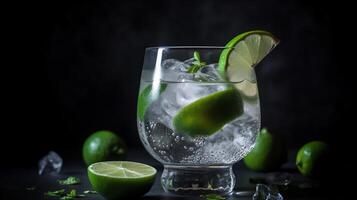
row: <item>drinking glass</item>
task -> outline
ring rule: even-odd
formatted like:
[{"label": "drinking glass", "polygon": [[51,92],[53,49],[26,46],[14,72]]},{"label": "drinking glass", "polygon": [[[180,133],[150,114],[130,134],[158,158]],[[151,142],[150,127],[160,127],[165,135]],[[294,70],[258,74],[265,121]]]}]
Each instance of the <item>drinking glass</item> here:
[{"label": "drinking glass", "polygon": [[227,49],[226,47],[186,46],[156,47],[146,48],[143,65],[138,100],[137,125],[141,141],[148,152],[157,160],[163,164],[164,168],[161,178],[161,183],[164,190],[171,193],[189,195],[198,195],[208,193],[223,195],[231,193],[235,185],[235,177],[232,169],[232,165],[242,159],[254,146],[261,123],[259,98],[257,84],[253,67],[249,72],[249,79],[237,78],[237,80],[227,79],[227,73],[231,73],[221,64],[221,53]]}]

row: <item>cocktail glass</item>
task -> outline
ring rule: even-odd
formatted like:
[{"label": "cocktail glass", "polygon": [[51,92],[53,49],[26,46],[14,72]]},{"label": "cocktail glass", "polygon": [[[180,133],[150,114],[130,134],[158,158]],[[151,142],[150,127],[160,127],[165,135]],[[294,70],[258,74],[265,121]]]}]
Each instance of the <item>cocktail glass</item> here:
[{"label": "cocktail glass", "polygon": [[232,165],[242,159],[254,146],[261,122],[258,90],[253,67],[250,72],[249,79],[242,79],[235,81],[227,81],[219,62],[222,53],[228,47],[209,47],[182,46],[178,47],[154,47],[146,49],[143,66],[138,101],[138,111],[137,122],[140,138],[146,150],[157,160],[165,166],[161,178],[161,183],[164,190],[171,193],[189,195],[198,195],[208,193],[214,193],[222,195],[231,193],[235,185],[235,177],[232,169]]}]

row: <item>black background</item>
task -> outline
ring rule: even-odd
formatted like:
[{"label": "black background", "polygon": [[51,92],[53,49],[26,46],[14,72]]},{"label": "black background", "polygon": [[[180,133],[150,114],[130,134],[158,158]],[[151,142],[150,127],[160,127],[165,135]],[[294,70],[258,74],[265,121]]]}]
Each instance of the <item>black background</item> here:
[{"label": "black background", "polygon": [[[350,65],[344,62],[354,57],[348,57],[342,45],[348,46],[349,40],[344,41],[341,36],[346,27],[341,23],[351,20],[340,13],[348,9],[347,5],[294,0],[248,1],[209,0],[203,1],[172,1],[168,0],[156,1],[61,1],[55,0],[48,2],[31,2],[14,4],[6,19],[9,24],[5,31],[10,34],[3,38],[7,46],[2,68],[9,69],[10,73],[3,73],[5,82],[3,111],[5,130],[2,134],[1,152],[10,165],[35,166],[39,158],[51,150],[57,151],[65,158],[79,158],[83,141],[88,135],[97,130],[105,129],[115,131],[128,143],[129,147],[143,149],[138,136],[136,125],[136,104],[143,58],[145,48],[150,46],[171,45],[222,45],[241,32],[257,29],[265,29],[275,34],[282,42],[257,68],[262,112],[262,125],[268,127],[272,132],[286,135],[290,148],[297,148],[308,141],[315,139],[325,140],[338,147],[339,141],[347,133],[345,124],[350,124],[350,119],[345,113],[353,106],[353,101],[347,96],[351,91],[352,80],[346,76],[352,73]],[[347,56],[339,59],[338,55]]]}]

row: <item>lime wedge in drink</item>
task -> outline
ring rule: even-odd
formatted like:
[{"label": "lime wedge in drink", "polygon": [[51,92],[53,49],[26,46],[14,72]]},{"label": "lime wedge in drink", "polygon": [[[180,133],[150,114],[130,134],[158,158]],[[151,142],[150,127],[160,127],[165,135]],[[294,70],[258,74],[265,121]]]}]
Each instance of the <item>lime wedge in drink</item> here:
[{"label": "lime wedge in drink", "polygon": [[218,70],[222,76],[233,82],[239,82],[245,80],[255,82],[255,75],[253,69],[279,42],[279,40],[269,32],[260,30],[256,30],[243,33],[238,35],[226,44],[227,49],[223,50],[220,56],[219,65]]},{"label": "lime wedge in drink", "polygon": [[165,91],[165,90],[167,86],[166,84],[159,84],[159,87],[155,88],[152,84],[150,84],[142,90],[143,91],[139,94],[138,101],[137,111],[139,119],[142,120],[143,120],[147,109],[150,105],[153,102],[157,100],[162,92]]},{"label": "lime wedge in drink", "polygon": [[209,95],[199,99],[188,105],[179,110],[177,114],[173,117],[173,123],[175,131],[189,135],[193,137],[196,136],[207,136],[213,134],[219,130],[227,123],[231,121],[239,116],[243,113],[243,104],[242,99],[239,92],[234,88],[230,88],[225,90],[213,93]]},{"label": "lime wedge in drink", "polygon": [[127,161],[108,161],[104,162],[99,162],[93,164],[88,167],[88,174],[89,180],[94,190],[95,190],[107,199],[113,199],[126,198],[136,196],[141,196],[149,191],[154,181],[156,173],[156,169],[150,166],[140,163]]}]

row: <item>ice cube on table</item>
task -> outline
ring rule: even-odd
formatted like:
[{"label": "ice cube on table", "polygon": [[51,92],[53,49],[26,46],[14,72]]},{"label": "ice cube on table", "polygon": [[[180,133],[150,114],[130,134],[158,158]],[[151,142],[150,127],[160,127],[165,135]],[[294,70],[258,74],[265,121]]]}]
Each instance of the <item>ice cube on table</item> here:
[{"label": "ice cube on table", "polygon": [[278,191],[277,187],[265,185],[266,184],[257,184],[256,186],[256,190],[253,196],[253,200],[283,200],[283,198],[281,194]]},{"label": "ice cube on table", "polygon": [[63,162],[63,160],[56,152],[52,151],[49,152],[49,153],[40,160],[38,164],[39,168],[39,172],[38,170],[39,175],[43,174],[44,173],[50,173],[52,172],[59,173],[61,170]]}]

